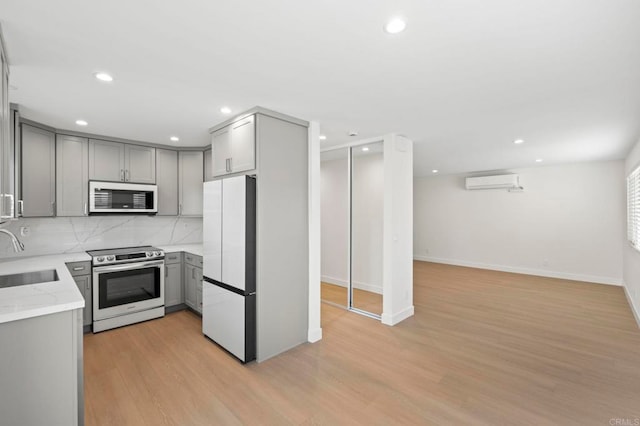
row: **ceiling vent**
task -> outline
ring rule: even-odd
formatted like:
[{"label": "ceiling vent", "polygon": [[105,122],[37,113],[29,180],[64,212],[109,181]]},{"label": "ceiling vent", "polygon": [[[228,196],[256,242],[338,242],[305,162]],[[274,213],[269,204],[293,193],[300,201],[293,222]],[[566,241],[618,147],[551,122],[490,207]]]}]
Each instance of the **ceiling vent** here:
[{"label": "ceiling vent", "polygon": [[503,175],[497,175],[474,177],[467,177],[465,182],[466,190],[491,189],[498,189],[521,190],[522,188],[519,183],[519,176],[516,174],[507,174]]}]

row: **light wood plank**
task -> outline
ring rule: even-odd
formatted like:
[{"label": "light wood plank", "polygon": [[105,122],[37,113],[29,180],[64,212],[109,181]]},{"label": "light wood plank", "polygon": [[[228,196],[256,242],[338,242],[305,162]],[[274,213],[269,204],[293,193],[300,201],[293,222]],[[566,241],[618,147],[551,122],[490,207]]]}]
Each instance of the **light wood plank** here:
[{"label": "light wood plank", "polygon": [[241,364],[201,334],[201,318],[186,310],[160,319],[85,337],[86,425],[131,424],[165,425],[232,424],[582,424],[609,424],[610,418],[640,418],[640,333],[620,287],[593,284],[420,262],[414,262],[414,287],[415,315],[393,328],[328,304],[322,304],[323,340],[315,344],[305,344],[263,363]]}]

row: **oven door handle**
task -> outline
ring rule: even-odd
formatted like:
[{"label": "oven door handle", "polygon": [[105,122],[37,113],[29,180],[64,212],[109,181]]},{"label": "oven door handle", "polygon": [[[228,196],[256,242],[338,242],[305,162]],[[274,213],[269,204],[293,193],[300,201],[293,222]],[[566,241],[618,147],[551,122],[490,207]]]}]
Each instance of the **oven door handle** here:
[{"label": "oven door handle", "polygon": [[123,265],[115,265],[98,267],[94,267],[93,270],[95,272],[110,272],[128,270],[137,269],[147,267],[161,266],[164,265],[164,260],[159,260],[157,261],[144,262],[136,263],[130,263]]}]

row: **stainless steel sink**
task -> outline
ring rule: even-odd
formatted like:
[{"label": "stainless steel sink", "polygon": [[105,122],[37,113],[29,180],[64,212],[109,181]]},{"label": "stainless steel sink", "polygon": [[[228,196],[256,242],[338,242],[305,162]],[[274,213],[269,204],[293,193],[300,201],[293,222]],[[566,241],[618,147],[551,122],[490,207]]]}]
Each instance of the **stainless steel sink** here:
[{"label": "stainless steel sink", "polygon": [[54,281],[58,281],[59,279],[58,275],[55,269],[47,270],[23,273],[0,276],[0,288],[26,285]]}]

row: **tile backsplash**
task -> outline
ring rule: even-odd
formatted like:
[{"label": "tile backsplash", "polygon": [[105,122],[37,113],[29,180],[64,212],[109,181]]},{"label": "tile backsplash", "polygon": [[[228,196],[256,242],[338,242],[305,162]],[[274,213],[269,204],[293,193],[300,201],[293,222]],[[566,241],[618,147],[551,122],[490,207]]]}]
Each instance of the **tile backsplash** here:
[{"label": "tile backsplash", "polygon": [[[65,217],[51,218],[22,218],[0,226],[13,232],[24,243],[25,249],[22,253],[15,253],[9,237],[0,233],[0,258],[78,252],[95,249],[102,249],[143,245],[158,245],[202,243],[202,218],[121,215],[116,216]],[[21,236],[21,228],[26,232]]]}]

